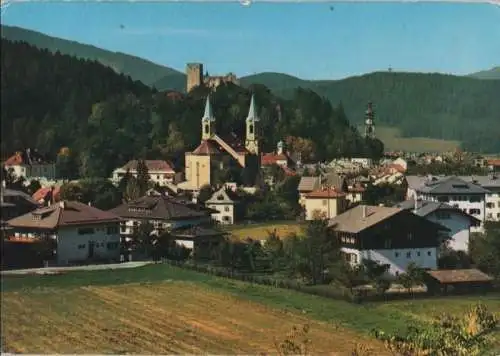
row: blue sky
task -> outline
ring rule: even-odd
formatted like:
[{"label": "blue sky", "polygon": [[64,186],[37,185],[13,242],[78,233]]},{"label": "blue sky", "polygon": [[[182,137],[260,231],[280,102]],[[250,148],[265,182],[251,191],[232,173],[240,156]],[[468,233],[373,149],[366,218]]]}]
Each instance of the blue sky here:
[{"label": "blue sky", "polygon": [[106,49],[133,54],[183,71],[187,62],[203,62],[210,74],[223,74],[231,71],[240,76],[266,71],[283,72],[307,79],[335,79],[393,67],[393,71],[411,71],[465,74],[500,65],[500,6],[484,4],[430,3],[258,3],[245,7],[237,3],[125,3],[68,2],[60,3],[29,2],[11,4],[2,16],[2,23],[36,30],[50,35],[90,44]]}]

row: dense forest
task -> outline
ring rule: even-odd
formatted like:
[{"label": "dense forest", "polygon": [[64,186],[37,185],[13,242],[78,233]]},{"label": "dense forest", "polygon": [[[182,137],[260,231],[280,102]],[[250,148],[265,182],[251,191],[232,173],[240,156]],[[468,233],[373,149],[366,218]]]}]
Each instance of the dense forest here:
[{"label": "dense forest", "polygon": [[[193,149],[200,141],[200,122],[208,89],[201,86],[188,95],[171,92],[158,92],[94,61],[89,61],[38,49],[25,43],[2,40],[1,65],[1,88],[2,152],[6,155],[18,149],[33,147],[55,158],[64,146],[64,159],[85,177],[106,177],[115,168],[133,158],[168,159],[181,165],[185,150]],[[308,142],[314,147],[308,158],[322,160],[341,156],[380,155],[384,147],[379,140],[365,140],[349,122],[341,105],[333,108],[330,102],[310,90],[296,89],[290,101],[276,97],[263,85],[254,85],[249,90],[232,84],[220,88],[210,97],[217,120],[217,131],[222,135],[234,133],[240,137],[244,135],[244,120],[248,111],[251,93],[254,93],[260,116],[263,136],[263,151],[272,152],[279,140],[288,138],[289,142]]]},{"label": "dense forest", "polygon": [[[379,72],[338,80],[321,80],[317,81],[303,80],[289,75],[277,73],[262,73],[241,78],[241,84],[245,87],[261,84],[269,88],[276,95],[289,99],[293,98],[298,87],[312,90],[330,100],[333,105],[342,102],[346,114],[354,125],[360,125],[364,119],[363,112],[367,101],[374,101],[378,114],[375,123],[379,126],[387,126],[399,128],[404,137],[425,137],[461,141],[464,150],[500,153],[500,102],[497,98],[500,88],[500,80],[495,80],[499,68],[495,68],[489,71],[476,73],[466,77],[439,74],[384,72]],[[161,90],[185,91],[186,77],[184,73],[134,56],[108,51],[84,44],[48,36],[38,32],[15,27],[2,26],[2,38],[25,41],[38,47],[97,61],[146,84]],[[474,78],[487,78],[491,80],[480,80]]]}]

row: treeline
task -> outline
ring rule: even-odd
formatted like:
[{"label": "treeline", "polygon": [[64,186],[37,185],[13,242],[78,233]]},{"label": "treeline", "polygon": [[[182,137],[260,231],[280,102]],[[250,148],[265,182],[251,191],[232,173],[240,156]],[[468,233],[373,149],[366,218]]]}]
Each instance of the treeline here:
[{"label": "treeline", "polygon": [[[2,39],[1,67],[2,123],[2,152],[8,154],[15,150],[35,146],[39,151],[51,154],[55,158],[61,147],[65,147],[64,163],[78,169],[61,169],[66,172],[79,172],[84,177],[107,177],[114,168],[133,158],[164,158],[182,164],[184,151],[192,149],[200,142],[200,122],[208,89],[201,87],[188,95],[159,93],[98,63],[42,50],[21,42],[12,42]],[[244,120],[247,114],[251,93],[255,94],[261,118],[264,151],[273,151],[278,140],[288,137],[301,137],[314,143],[314,159],[323,160],[339,156],[379,156],[383,151],[383,144],[377,140],[365,140],[349,122],[342,106],[333,107],[328,100],[309,90],[296,89],[289,101],[276,97],[264,86],[256,85],[247,90],[232,84],[218,89],[211,98],[217,122],[217,131],[223,136],[233,132],[240,137],[244,138]]]}]

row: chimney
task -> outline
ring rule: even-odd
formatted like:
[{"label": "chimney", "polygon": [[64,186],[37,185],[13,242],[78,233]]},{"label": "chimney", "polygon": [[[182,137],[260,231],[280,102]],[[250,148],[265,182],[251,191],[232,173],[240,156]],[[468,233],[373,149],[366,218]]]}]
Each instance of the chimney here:
[{"label": "chimney", "polygon": [[65,209],[65,202],[61,200],[59,203],[59,205],[61,209]]},{"label": "chimney", "polygon": [[367,216],[367,206],[365,205],[362,206],[363,218],[366,218]]}]

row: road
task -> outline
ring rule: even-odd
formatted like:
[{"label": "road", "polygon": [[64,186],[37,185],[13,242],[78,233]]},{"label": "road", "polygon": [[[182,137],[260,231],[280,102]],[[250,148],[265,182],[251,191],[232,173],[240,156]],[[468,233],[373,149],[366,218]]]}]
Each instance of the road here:
[{"label": "road", "polygon": [[61,267],[55,267],[37,268],[29,269],[13,270],[1,271],[0,275],[13,275],[34,274],[38,274],[42,275],[47,274],[54,274],[59,272],[76,271],[112,270],[116,269],[131,268],[141,267],[153,263],[152,261],[136,261],[134,262],[128,262],[112,264],[88,265],[83,266]]}]

